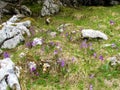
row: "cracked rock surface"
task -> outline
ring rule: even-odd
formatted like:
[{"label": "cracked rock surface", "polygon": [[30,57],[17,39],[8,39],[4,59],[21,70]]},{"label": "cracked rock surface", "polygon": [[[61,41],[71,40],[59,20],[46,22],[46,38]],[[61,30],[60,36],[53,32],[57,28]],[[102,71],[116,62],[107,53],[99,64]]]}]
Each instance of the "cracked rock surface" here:
[{"label": "cracked rock surface", "polygon": [[23,16],[19,15],[16,15],[11,18],[6,22],[1,25],[3,26],[2,29],[0,31],[0,48],[4,48],[9,49],[15,48],[20,42],[24,41],[24,39],[23,35],[26,34],[29,36],[31,35],[29,31],[28,27],[30,27],[31,23],[28,19],[28,21],[21,22],[17,22],[17,23],[15,22],[20,20],[19,19]]}]

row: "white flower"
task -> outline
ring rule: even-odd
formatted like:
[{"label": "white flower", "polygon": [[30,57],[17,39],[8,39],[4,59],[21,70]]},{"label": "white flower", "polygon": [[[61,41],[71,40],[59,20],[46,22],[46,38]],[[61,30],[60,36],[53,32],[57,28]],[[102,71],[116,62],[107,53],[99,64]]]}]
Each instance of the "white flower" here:
[{"label": "white flower", "polygon": [[56,32],[52,32],[50,33],[51,37],[55,37],[57,33]]},{"label": "white flower", "polygon": [[20,59],[21,58],[22,58],[26,56],[26,54],[22,52],[19,54]]}]

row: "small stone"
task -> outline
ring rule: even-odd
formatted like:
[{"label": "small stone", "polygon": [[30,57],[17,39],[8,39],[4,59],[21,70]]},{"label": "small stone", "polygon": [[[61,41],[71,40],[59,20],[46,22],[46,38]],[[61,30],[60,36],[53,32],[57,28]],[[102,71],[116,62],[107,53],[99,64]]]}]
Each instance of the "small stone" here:
[{"label": "small stone", "polygon": [[49,70],[50,66],[50,64],[48,63],[44,63],[43,66],[43,73],[47,72]]}]

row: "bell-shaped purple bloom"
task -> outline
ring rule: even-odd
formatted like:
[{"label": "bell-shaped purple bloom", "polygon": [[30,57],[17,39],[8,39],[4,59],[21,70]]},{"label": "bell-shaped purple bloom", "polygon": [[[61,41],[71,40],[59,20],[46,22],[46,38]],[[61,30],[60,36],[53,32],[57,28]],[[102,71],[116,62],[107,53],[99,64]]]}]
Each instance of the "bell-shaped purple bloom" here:
[{"label": "bell-shaped purple bloom", "polygon": [[36,72],[36,76],[39,76],[39,74],[40,73]]},{"label": "bell-shaped purple bloom", "polygon": [[100,55],[99,58],[101,61],[104,60],[102,55]]},{"label": "bell-shaped purple bloom", "polygon": [[32,48],[32,43],[34,42],[31,41],[29,42],[27,42],[26,45],[27,48]]},{"label": "bell-shaped purple bloom", "polygon": [[62,58],[58,58],[58,61],[57,61],[60,66],[63,67],[65,66],[65,62]]},{"label": "bell-shaped purple bloom", "polygon": [[110,20],[110,25],[114,25],[115,22],[112,20]]},{"label": "bell-shaped purple bloom", "polygon": [[3,54],[4,58],[9,58],[11,56],[7,53],[9,52],[4,52]]},{"label": "bell-shaped purple bloom", "polygon": [[97,56],[97,54],[95,53],[93,55],[95,59]]},{"label": "bell-shaped purple bloom", "polygon": [[93,90],[93,86],[92,83],[89,87],[89,90]]},{"label": "bell-shaped purple bloom", "polygon": [[36,67],[32,67],[31,69],[31,73],[32,72],[36,71]]},{"label": "bell-shaped purple bloom", "polygon": [[58,54],[58,51],[56,50],[54,50],[54,55]]},{"label": "bell-shaped purple bloom", "polygon": [[88,47],[87,42],[87,40],[83,40],[85,41],[82,41],[81,46],[81,48],[87,48]]},{"label": "bell-shaped purple bloom", "polygon": [[67,33],[65,35],[67,38],[69,34]]},{"label": "bell-shaped purple bloom", "polygon": [[50,45],[53,46],[56,44],[53,42],[49,42]]},{"label": "bell-shaped purple bloom", "polygon": [[65,65],[65,61],[63,60],[61,60],[61,67],[64,67]]},{"label": "bell-shaped purple bloom", "polygon": [[72,59],[73,63],[75,60],[75,58],[73,56]]},{"label": "bell-shaped purple bloom", "polygon": [[115,43],[112,43],[111,46],[112,48],[116,48],[117,47]]}]

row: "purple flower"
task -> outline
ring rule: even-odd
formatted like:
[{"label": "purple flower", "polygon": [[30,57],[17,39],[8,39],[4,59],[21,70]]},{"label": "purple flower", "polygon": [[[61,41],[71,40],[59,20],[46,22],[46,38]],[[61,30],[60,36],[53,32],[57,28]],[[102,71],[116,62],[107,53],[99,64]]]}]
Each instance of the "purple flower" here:
[{"label": "purple flower", "polygon": [[90,76],[91,80],[94,76],[94,74],[91,74]]},{"label": "purple flower", "polygon": [[9,58],[11,56],[7,53],[9,52],[4,52],[3,54],[4,58]]},{"label": "purple flower", "polygon": [[36,71],[36,69],[37,67],[35,62],[29,62],[28,65],[28,67],[30,71],[30,73],[35,73]]},{"label": "purple flower", "polygon": [[110,25],[114,25],[115,22],[112,20],[110,20]]},{"label": "purple flower", "polygon": [[33,67],[31,68],[31,72],[33,72],[37,70],[35,69],[37,68]]},{"label": "purple flower", "polygon": [[65,65],[65,61],[62,59],[60,58],[59,57],[57,62],[61,65],[59,66],[64,67]]},{"label": "purple flower", "polygon": [[65,65],[65,61],[63,60],[61,60],[61,67],[64,67]]},{"label": "purple flower", "polygon": [[81,48],[87,48],[88,47],[87,42],[87,40],[84,40],[81,44]]},{"label": "purple flower", "polygon": [[31,41],[26,43],[26,47],[31,48],[32,48],[32,42]]},{"label": "purple flower", "polygon": [[54,50],[54,55],[58,54],[58,51],[56,50]]},{"label": "purple flower", "polygon": [[95,59],[97,56],[97,54],[95,53],[93,55]]},{"label": "purple flower", "polygon": [[39,76],[39,74],[40,73],[36,72],[36,76]]},{"label": "purple flower", "polygon": [[101,54],[99,57],[100,60],[103,60],[103,56]]},{"label": "purple flower", "polygon": [[114,44],[113,42],[111,45],[112,48],[115,48],[116,46],[115,42]]},{"label": "purple flower", "polygon": [[74,59],[76,58],[72,57],[72,61],[76,60]]},{"label": "purple flower", "polygon": [[66,33],[65,36],[68,37],[68,33]]},{"label": "purple flower", "polygon": [[62,48],[59,48],[60,51],[62,51]]},{"label": "purple flower", "polygon": [[89,87],[89,90],[93,90],[93,86],[92,83]]},{"label": "purple flower", "polygon": [[50,42],[50,45],[53,46],[56,44],[54,42]]}]

